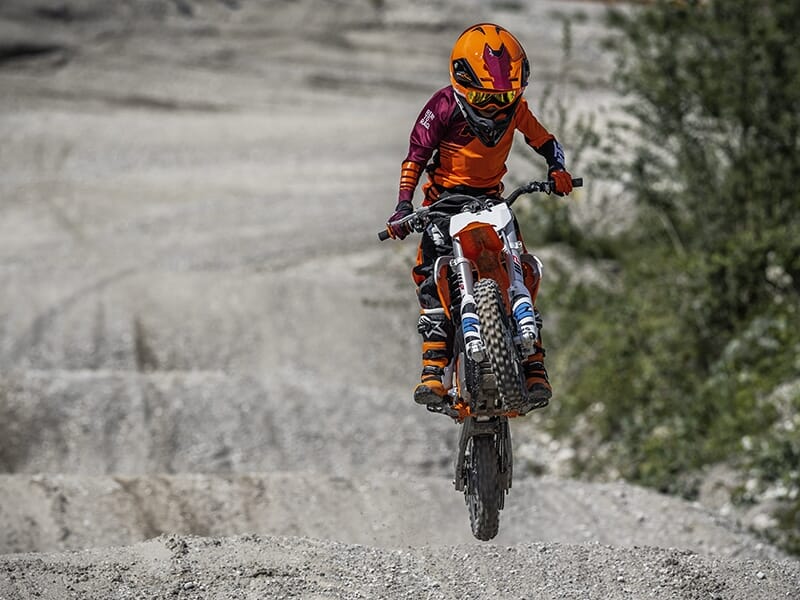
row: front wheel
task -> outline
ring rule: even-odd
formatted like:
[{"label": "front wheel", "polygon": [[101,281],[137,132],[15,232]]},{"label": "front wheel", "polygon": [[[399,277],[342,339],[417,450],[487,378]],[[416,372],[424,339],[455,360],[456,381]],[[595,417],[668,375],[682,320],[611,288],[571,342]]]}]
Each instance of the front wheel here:
[{"label": "front wheel", "polygon": [[474,287],[474,295],[476,303],[476,309],[481,325],[481,334],[486,346],[488,358],[497,383],[497,390],[505,408],[509,410],[518,410],[525,404],[525,397],[522,369],[505,312],[505,307],[498,283],[491,279],[480,279]]},{"label": "front wheel", "polygon": [[490,435],[480,435],[469,438],[466,460],[466,475],[465,498],[469,511],[471,528],[474,536],[479,540],[486,541],[493,539],[497,534],[499,529],[499,516],[503,491],[500,484],[499,461],[494,436]]}]

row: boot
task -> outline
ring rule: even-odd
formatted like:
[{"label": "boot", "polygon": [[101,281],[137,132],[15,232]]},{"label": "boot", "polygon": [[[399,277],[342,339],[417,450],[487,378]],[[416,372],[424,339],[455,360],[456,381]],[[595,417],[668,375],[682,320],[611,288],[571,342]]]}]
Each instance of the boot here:
[{"label": "boot", "polygon": [[552,390],[544,363],[545,351],[542,343],[541,332],[543,325],[543,320],[538,308],[534,307],[534,316],[539,334],[534,344],[534,352],[523,361],[523,367],[526,380],[526,386],[528,391],[529,405],[528,410],[547,406],[552,395]]},{"label": "boot", "polygon": [[539,340],[536,342],[534,352],[523,361],[523,366],[530,403],[528,410],[547,406],[552,395],[552,390],[544,363],[545,351]]},{"label": "boot", "polygon": [[414,399],[416,403],[426,405],[441,405],[446,398],[447,390],[443,382],[444,370],[451,358],[452,325],[442,309],[422,309],[418,324],[418,330],[422,337],[422,371],[420,381],[414,391]]},{"label": "boot", "polygon": [[440,405],[444,402],[447,391],[442,381],[444,373],[443,369],[435,366],[426,366],[423,369],[420,383],[414,388],[414,401],[419,404],[426,405]]},{"label": "boot", "polygon": [[[544,349],[540,335],[533,347],[533,353],[522,362],[522,367],[525,374],[525,385],[528,389],[528,404],[522,412],[524,414],[536,408],[543,408],[550,403],[550,399],[553,395],[553,389],[550,385],[550,381],[547,377],[547,369],[544,368]],[[541,317],[536,310],[537,319],[541,332]]]}]

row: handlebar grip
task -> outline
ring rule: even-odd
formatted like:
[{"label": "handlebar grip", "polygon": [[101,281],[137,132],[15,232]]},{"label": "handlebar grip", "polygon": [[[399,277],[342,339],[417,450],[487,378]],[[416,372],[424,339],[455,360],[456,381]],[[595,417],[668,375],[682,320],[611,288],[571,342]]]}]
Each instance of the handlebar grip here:
[{"label": "handlebar grip", "polygon": [[574,178],[573,177],[572,182],[573,187],[582,187],[583,185],[583,178]]},{"label": "handlebar grip", "polygon": [[386,229],[379,231],[378,234],[377,233],[379,241],[384,241],[390,238],[391,237],[389,233]]}]

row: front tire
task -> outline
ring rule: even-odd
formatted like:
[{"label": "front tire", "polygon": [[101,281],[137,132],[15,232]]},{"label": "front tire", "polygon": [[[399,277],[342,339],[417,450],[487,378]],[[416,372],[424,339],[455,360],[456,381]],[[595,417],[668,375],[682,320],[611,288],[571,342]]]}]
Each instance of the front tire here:
[{"label": "front tire", "polygon": [[519,410],[525,403],[524,380],[520,362],[505,312],[505,307],[498,283],[491,279],[483,279],[478,281],[474,288],[474,295],[476,303],[476,309],[481,325],[481,335],[486,346],[488,358],[497,383],[498,394],[505,410]]}]

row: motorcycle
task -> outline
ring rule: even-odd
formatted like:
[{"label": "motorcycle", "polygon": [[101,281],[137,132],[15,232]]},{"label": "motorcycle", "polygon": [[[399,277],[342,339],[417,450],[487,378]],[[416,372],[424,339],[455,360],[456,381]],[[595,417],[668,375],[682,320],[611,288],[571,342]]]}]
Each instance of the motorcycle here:
[{"label": "motorcycle", "polygon": [[[435,281],[442,306],[455,329],[453,359],[445,370],[444,383],[452,383],[444,404],[427,406],[429,411],[445,414],[461,425],[455,464],[454,484],[457,491],[464,493],[473,535],[480,540],[492,540],[499,532],[499,513],[512,484],[513,458],[509,420],[547,405],[548,401],[529,398],[522,363],[533,351],[539,332],[533,308],[541,277],[541,263],[538,258],[525,252],[516,232],[515,221],[511,206],[521,195],[536,192],[553,193],[553,183],[533,181],[516,189],[505,199],[449,193],[433,204],[421,207],[395,224],[406,224],[412,231],[421,232],[436,214],[448,216],[453,254],[438,258],[434,264]],[[391,238],[387,228],[377,234],[381,241]],[[582,186],[582,178],[572,179],[574,188]]]}]

